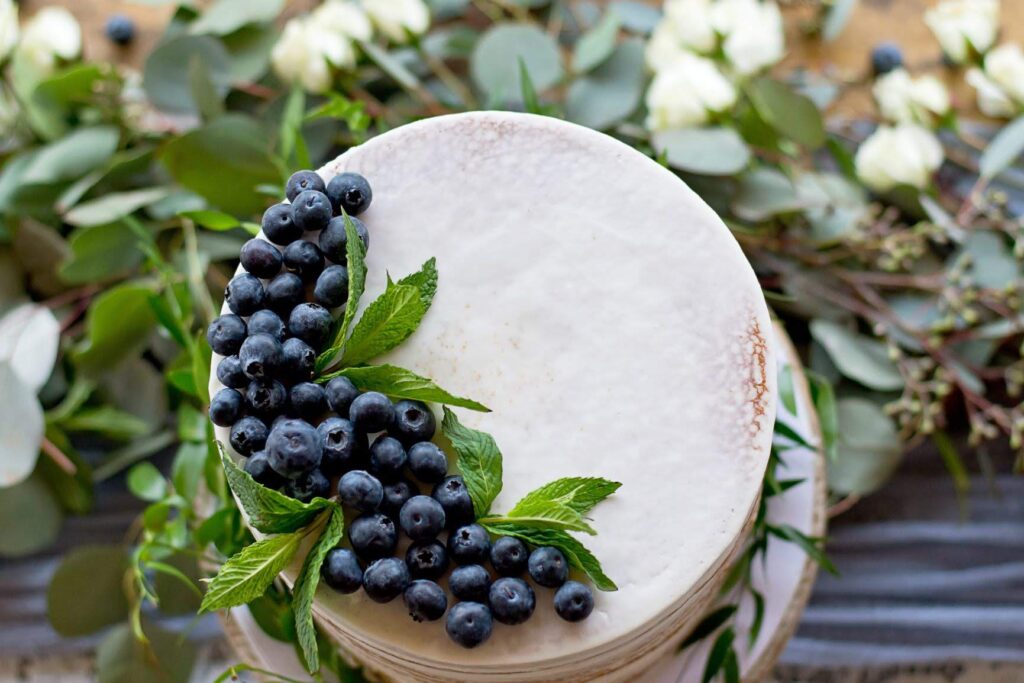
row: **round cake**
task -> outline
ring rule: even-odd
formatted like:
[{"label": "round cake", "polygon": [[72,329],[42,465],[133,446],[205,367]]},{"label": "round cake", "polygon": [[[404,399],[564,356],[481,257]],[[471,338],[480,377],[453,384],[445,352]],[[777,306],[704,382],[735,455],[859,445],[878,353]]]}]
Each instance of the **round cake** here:
[{"label": "round cake", "polygon": [[[361,218],[371,231],[365,304],[384,290],[388,280],[414,271],[435,256],[440,279],[434,301],[418,329],[402,346],[374,362],[395,364],[432,379],[452,393],[484,403],[492,413],[457,410],[462,424],[493,434],[504,455],[503,488],[492,509],[506,511],[524,494],[558,477],[597,476],[623,483],[619,490],[590,513],[597,536],[579,535],[619,590],[595,593],[594,613],[580,624],[562,621],[551,607],[553,590],[537,588],[537,613],[519,627],[496,624],[492,638],[476,649],[460,649],[437,624],[414,623],[399,600],[381,606],[360,592],[344,596],[321,585],[312,608],[320,624],[352,657],[384,678],[400,681],[626,681],[676,644],[700,620],[725,578],[723,570],[742,542],[756,506],[769,453],[775,409],[775,378],[768,311],[753,272],[725,225],[706,204],[669,170],[611,137],[555,119],[521,114],[490,112],[438,117],[395,129],[349,151],[319,171],[325,181],[346,170],[360,173],[373,185],[373,202]],[[301,565],[301,557],[284,576],[291,583]],[[218,427],[218,438],[227,446],[226,430]]]}]

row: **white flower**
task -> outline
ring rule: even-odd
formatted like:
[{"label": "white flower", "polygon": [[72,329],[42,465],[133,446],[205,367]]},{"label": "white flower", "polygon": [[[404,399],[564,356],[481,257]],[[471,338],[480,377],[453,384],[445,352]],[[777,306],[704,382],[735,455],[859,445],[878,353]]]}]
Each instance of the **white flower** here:
[{"label": "white flower", "polygon": [[862,143],[855,156],[855,164],[858,177],[867,186],[876,191],[883,192],[900,185],[907,185],[920,189],[926,188],[930,183],[934,173],[942,163],[943,151],[940,142],[930,130],[915,124],[905,123],[894,127],[880,126],[875,133]]},{"label": "white flower", "polygon": [[71,60],[79,55],[82,43],[80,26],[74,16],[67,10],[61,7],[51,6],[42,9],[34,15],[24,28],[21,39],[17,47],[18,54],[28,61],[42,74],[51,74],[57,65],[58,60]]},{"label": "white flower", "polygon": [[0,0],[0,62],[2,62],[10,53],[18,41],[19,30],[18,15],[18,6],[11,0]]},{"label": "white flower", "polygon": [[749,75],[765,69],[781,60],[785,51],[785,38],[783,21],[780,10],[774,0],[717,0],[711,11],[711,22],[716,32],[724,37],[723,50],[726,57],[739,75]]},{"label": "white flower", "polygon": [[281,35],[271,53],[271,62],[275,72],[281,79],[289,83],[300,83],[305,90],[314,93],[323,93],[331,87],[332,79],[324,48],[327,41],[327,34],[311,23],[309,17],[298,17],[287,22]]},{"label": "white flower", "polygon": [[966,75],[966,81],[976,89],[978,107],[985,115],[996,118],[1008,118],[1015,115],[1017,107],[1004,91],[995,82],[990,79],[982,69],[976,67],[970,69]]},{"label": "white flower", "polygon": [[646,102],[648,110],[647,126],[652,131],[699,126],[707,121],[711,112],[721,112],[732,106],[736,100],[736,92],[733,86],[722,74],[711,60],[682,51],[673,62],[657,73],[646,95]]},{"label": "white flower", "polygon": [[895,123],[913,122],[932,127],[938,119],[946,115],[950,107],[950,97],[945,85],[934,76],[926,75],[914,79],[905,69],[899,68],[892,71],[878,78],[873,87],[873,93],[884,118]]},{"label": "white flower", "polygon": [[979,109],[988,116],[997,117],[1011,117],[1024,107],[1024,52],[1018,44],[1003,44],[990,52],[985,58],[982,69],[974,67],[967,72],[966,81],[976,88]]},{"label": "white flower", "polygon": [[937,6],[925,12],[924,21],[935,35],[946,55],[956,63],[965,63],[970,56],[970,48],[983,55],[995,42],[999,24],[999,0],[943,0]]},{"label": "white flower", "polygon": [[664,16],[655,28],[647,45],[646,52],[647,63],[652,70],[656,71],[672,63],[680,52],[689,51],[701,53],[711,52],[717,46],[717,37],[710,22],[711,0],[667,0],[664,6]]},{"label": "white flower", "polygon": [[328,0],[312,12],[313,21],[321,27],[330,33],[348,37],[355,40],[369,40],[372,36],[372,29],[369,18],[360,6],[344,0]]},{"label": "white flower", "polygon": [[423,0],[363,0],[363,8],[369,16],[374,25],[391,40],[397,43],[403,43],[408,42],[408,34],[420,35],[426,32],[430,23],[430,14],[429,9]]}]

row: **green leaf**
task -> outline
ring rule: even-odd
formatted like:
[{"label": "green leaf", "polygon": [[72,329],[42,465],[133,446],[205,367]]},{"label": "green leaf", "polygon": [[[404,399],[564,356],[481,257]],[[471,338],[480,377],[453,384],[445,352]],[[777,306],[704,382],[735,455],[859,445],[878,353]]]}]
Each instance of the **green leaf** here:
[{"label": "green leaf", "polygon": [[585,573],[600,591],[616,591],[617,586],[603,571],[597,558],[577,540],[564,531],[548,529],[540,529],[509,523],[483,525],[492,533],[516,537],[536,547],[551,546],[560,549],[572,566]]},{"label": "green leaf", "polygon": [[462,426],[454,412],[445,407],[441,433],[449,440],[459,459],[458,466],[473,502],[475,512],[478,517],[484,516],[490,511],[490,507],[502,488],[502,456],[494,439],[488,434]]},{"label": "green leaf", "polygon": [[640,39],[629,39],[620,44],[604,62],[585,76],[575,79],[568,89],[565,107],[567,118],[571,121],[599,130],[604,130],[627,119],[635,112],[641,101],[645,83],[644,45]]},{"label": "green leaf", "polygon": [[880,391],[895,391],[904,387],[904,380],[897,366],[889,357],[886,345],[879,341],[859,334],[840,324],[825,319],[816,319],[811,322],[810,329],[813,338],[825,348],[833,362],[843,375],[860,383],[867,387]]},{"label": "green leaf", "polygon": [[127,476],[127,485],[130,491],[137,497],[145,501],[154,502],[163,498],[167,491],[167,483],[160,471],[150,462],[141,462],[132,467]]},{"label": "green leaf", "polygon": [[983,178],[992,179],[1011,166],[1024,151],[1024,115],[1005,126],[990,142],[981,156],[979,163],[980,174]]},{"label": "green leaf", "polygon": [[420,270],[401,279],[396,283],[399,285],[414,286],[420,290],[421,300],[425,309],[429,309],[437,290],[438,282],[438,272],[436,266],[436,258],[433,257],[424,263]]},{"label": "green leaf", "polygon": [[828,484],[831,490],[840,495],[866,495],[876,490],[886,482],[898,466],[902,456],[903,445],[892,419],[879,407],[869,400],[858,398],[842,398],[837,403],[838,430],[837,457],[827,463]]},{"label": "green leaf", "polygon": [[480,524],[494,524],[511,523],[532,528],[556,529],[581,532],[596,536],[596,531],[583,519],[579,512],[565,505],[550,501],[534,500],[525,503],[521,501],[514,510],[504,515],[490,516],[484,517],[478,520]]},{"label": "green leaf", "polygon": [[1013,249],[1004,235],[999,232],[980,230],[971,230],[964,241],[962,248],[949,258],[950,265],[965,255],[971,256],[971,263],[966,271],[976,284],[982,287],[997,289],[1010,288],[1017,289],[1024,276],[1024,265],[1015,257]]},{"label": "green leaf", "polygon": [[608,11],[599,23],[580,37],[575,46],[573,61],[573,70],[578,73],[585,73],[600,65],[610,57],[615,48],[621,21],[618,14],[613,11]]},{"label": "green leaf", "polygon": [[470,71],[473,82],[492,101],[513,101],[520,97],[523,90],[520,69],[520,59],[525,66],[536,90],[542,92],[558,83],[563,75],[560,50],[553,37],[533,25],[500,23],[493,26],[481,36],[474,49],[470,61]]},{"label": "green leaf", "polygon": [[830,42],[836,39],[841,34],[843,29],[847,24],[857,4],[857,0],[835,0],[832,4],[828,11],[822,27],[822,36],[826,42]]},{"label": "green leaf", "polygon": [[780,436],[793,442],[801,447],[814,450],[814,446],[810,443],[793,428],[781,420],[776,420],[774,431],[775,437]]},{"label": "green leaf", "polygon": [[838,575],[838,570],[827,556],[822,548],[824,544],[823,540],[810,537],[797,529],[789,525],[775,526],[769,525],[767,529],[769,533],[783,540],[796,544],[810,557],[816,561],[824,570],[834,575]]},{"label": "green leaf", "polygon": [[115,627],[99,644],[96,655],[96,683],[137,683],[141,681],[158,681],[162,683],[188,683],[195,658],[195,646],[179,634],[160,629],[154,624],[144,621],[142,626],[146,640],[140,641],[127,624]]},{"label": "green leaf", "polygon": [[763,76],[750,85],[750,95],[761,116],[781,135],[811,149],[817,149],[826,143],[826,135],[823,119],[820,111],[811,99],[790,89],[786,84]]},{"label": "green leaf", "polygon": [[341,508],[335,505],[326,512],[329,517],[323,532],[307,556],[293,590],[293,606],[298,643],[308,672],[314,673],[320,670],[319,655],[316,634],[316,628],[313,621],[312,606],[321,573],[321,568],[328,552],[339,544],[343,537],[344,525],[344,516]]},{"label": "green leaf", "polygon": [[106,163],[116,151],[119,143],[120,133],[117,128],[105,126],[81,128],[55,142],[44,147],[31,158],[20,177],[20,183],[24,185],[56,183],[77,178]]},{"label": "green leaf", "polygon": [[791,365],[785,365],[779,375],[779,391],[780,397],[784,406],[789,413],[797,415],[797,408],[793,372]]},{"label": "green leaf", "polygon": [[233,83],[250,83],[258,81],[268,71],[272,51],[279,35],[279,30],[272,24],[266,25],[249,25],[227,36],[222,37],[221,41],[231,56],[231,75]]},{"label": "green leaf", "polygon": [[735,632],[731,627],[722,631],[716,639],[707,657],[704,670],[702,676],[702,683],[710,683],[718,674],[722,669],[731,652],[735,656],[733,648],[733,643],[735,639]]},{"label": "green leaf", "polygon": [[249,523],[258,530],[264,533],[281,533],[294,531],[310,524],[316,516],[329,506],[330,502],[322,498],[315,498],[311,503],[305,503],[258,484],[250,475],[236,465],[221,447],[221,459],[229,486],[238,498],[249,519]]},{"label": "green leaf", "polygon": [[171,191],[167,188],[150,188],[146,189],[109,194],[94,200],[80,204],[66,213],[64,217],[65,222],[77,226],[95,226],[114,222],[144,207],[154,203],[168,196]]},{"label": "green leaf", "polygon": [[222,212],[211,210],[200,210],[196,211],[183,211],[178,213],[179,216],[188,219],[205,228],[217,231],[223,231],[233,229],[240,226],[240,221],[231,215]]},{"label": "green leaf", "polygon": [[778,214],[794,212],[804,207],[806,203],[798,196],[797,189],[789,177],[779,170],[768,167],[759,167],[741,175],[737,192],[730,208],[737,217],[750,221],[760,221]]},{"label": "green leaf", "polygon": [[145,435],[152,431],[152,426],[147,422],[132,414],[119,410],[113,406],[106,405],[83,409],[71,416],[60,421],[61,426],[68,431],[77,432],[93,432],[101,434],[110,438],[123,440]]},{"label": "green leaf", "polygon": [[277,17],[284,5],[284,0],[218,0],[189,26],[189,33],[195,35],[204,34],[227,35],[247,25],[271,22]]},{"label": "green leaf", "polygon": [[0,557],[13,558],[28,556],[47,547],[55,541],[60,531],[63,517],[61,505],[41,475],[36,474],[18,484],[8,487],[0,487],[0,519],[20,521],[16,524],[9,523],[0,525]]},{"label": "green leaf", "polygon": [[74,549],[63,558],[47,588],[47,616],[55,631],[65,637],[83,636],[94,633],[109,625],[124,620],[129,612],[129,604],[125,592],[125,576],[130,564],[125,549],[119,546],[85,546]]},{"label": "green leaf", "polygon": [[532,114],[543,115],[543,108],[524,61],[520,57],[519,62],[521,90],[521,95],[525,111]]},{"label": "green leaf", "polygon": [[196,54],[190,60],[188,64],[188,81],[192,97],[199,114],[204,121],[211,121],[222,115],[225,110],[223,99],[223,94],[214,82],[208,67]]},{"label": "green leaf", "polygon": [[42,408],[34,390],[24,382],[8,361],[0,361],[0,396],[4,397],[6,405],[0,414],[0,489],[24,482],[34,471],[45,430],[45,422]]},{"label": "green leaf", "polygon": [[398,346],[415,332],[426,312],[419,289],[408,285],[392,285],[387,287],[384,293],[367,307],[354,329],[344,348],[343,362],[349,365],[355,365],[369,361]]},{"label": "green leaf", "polygon": [[662,12],[657,8],[636,0],[617,0],[610,4],[610,9],[619,16],[623,29],[642,36],[650,35],[662,18]]},{"label": "green leaf", "polygon": [[94,375],[110,368],[126,357],[134,355],[142,347],[154,325],[155,318],[148,302],[152,291],[147,285],[129,282],[107,290],[94,300],[86,319],[87,336],[73,354],[76,366],[86,374]]},{"label": "green leaf", "polygon": [[720,176],[734,175],[745,168],[751,159],[751,152],[739,134],[732,128],[718,127],[720,128],[692,128],[660,132],[655,134],[652,139],[653,146],[659,153],[664,155],[669,165],[677,169],[703,175]]},{"label": "green leaf", "polygon": [[171,113],[197,114],[200,110],[193,96],[193,85],[188,66],[194,58],[200,61],[204,66],[215,92],[221,97],[227,94],[231,84],[231,57],[220,42],[207,36],[181,35],[170,39],[157,46],[147,57],[143,70],[143,87],[149,101],[157,108]]},{"label": "green leaf", "polygon": [[68,284],[83,284],[108,281],[122,277],[136,268],[142,261],[143,255],[138,246],[138,241],[131,228],[122,222],[82,228],[74,231],[71,235],[68,243],[72,252],[67,260],[62,263],[58,271],[61,279]]},{"label": "green leaf", "polygon": [[824,452],[829,460],[835,460],[837,456],[838,430],[838,418],[836,401],[832,384],[823,376],[808,369],[804,371],[809,383],[811,394],[822,435]]},{"label": "green leaf", "polygon": [[345,376],[361,391],[374,391],[382,393],[394,399],[405,399],[442,404],[484,412],[490,412],[488,408],[473,400],[455,396],[441,388],[428,378],[422,377],[406,369],[390,365],[381,365],[346,368],[317,379],[321,383],[325,383],[336,377]]},{"label": "green leaf", "polygon": [[550,482],[527,494],[514,506],[507,516],[516,516],[516,512],[522,508],[536,504],[548,502],[566,506],[581,515],[585,514],[602,501],[614,493],[621,487],[621,483],[594,477],[567,477]]},{"label": "green leaf", "polygon": [[201,613],[219,609],[243,605],[262,595],[275,579],[290,563],[298,550],[303,533],[290,533],[273,536],[248,546],[224,564],[210,583],[200,608]]},{"label": "green leaf", "polygon": [[344,349],[349,328],[358,308],[359,301],[364,293],[367,268],[365,264],[366,248],[359,236],[351,219],[346,214],[345,218],[346,242],[346,258],[349,281],[348,298],[342,320],[334,334],[334,338],[330,347],[317,358],[316,369],[318,373],[331,366],[335,359]]},{"label": "green leaf", "polygon": [[969,492],[971,484],[968,471],[958,450],[950,437],[946,432],[939,430],[932,434],[932,440],[940,454],[944,463],[952,478],[958,494],[961,498]]},{"label": "green leaf", "polygon": [[401,60],[391,53],[371,42],[361,41],[356,41],[365,55],[385,73],[404,89],[410,91],[416,91],[422,87],[416,75],[409,70]]},{"label": "green leaf", "polygon": [[679,646],[678,650],[681,651],[694,644],[703,640],[717,631],[737,612],[737,605],[726,605],[716,609],[705,616],[701,621],[690,633]]}]

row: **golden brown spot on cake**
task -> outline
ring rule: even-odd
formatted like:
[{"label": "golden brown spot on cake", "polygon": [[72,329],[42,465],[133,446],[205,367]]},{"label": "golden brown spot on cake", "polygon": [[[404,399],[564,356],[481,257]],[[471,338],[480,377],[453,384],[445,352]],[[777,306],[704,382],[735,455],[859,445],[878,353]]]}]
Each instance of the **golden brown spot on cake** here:
[{"label": "golden brown spot on cake", "polygon": [[769,390],[767,370],[768,356],[768,345],[757,316],[752,314],[746,333],[747,341],[750,345],[752,351],[749,369],[748,385],[752,392],[750,402],[753,410],[753,414],[750,426],[750,434],[753,437],[762,431],[761,419],[767,415],[768,394]]}]

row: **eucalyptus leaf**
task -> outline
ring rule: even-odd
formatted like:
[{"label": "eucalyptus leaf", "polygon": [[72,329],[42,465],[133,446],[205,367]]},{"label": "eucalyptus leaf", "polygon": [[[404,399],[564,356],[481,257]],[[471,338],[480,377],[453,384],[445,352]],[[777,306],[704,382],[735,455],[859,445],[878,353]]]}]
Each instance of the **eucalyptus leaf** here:
[{"label": "eucalyptus leaf", "polygon": [[155,318],[148,301],[152,291],[148,285],[128,282],[107,290],[95,299],[87,314],[86,321],[87,335],[74,351],[73,356],[76,366],[87,374],[97,374],[109,369],[124,359],[132,356],[140,350],[154,326]]},{"label": "eucalyptus leaf", "polygon": [[650,35],[662,18],[662,13],[658,8],[636,0],[617,0],[609,4],[609,9],[619,16],[623,29],[642,36]]},{"label": "eucalyptus leaf", "polygon": [[876,490],[887,481],[900,462],[902,454],[902,443],[892,419],[886,415],[882,409],[869,400],[860,398],[840,398],[837,404],[838,428],[837,457],[827,462],[828,483],[831,490],[840,495],[866,495]]},{"label": "eucalyptus leaf", "polygon": [[143,259],[136,236],[128,225],[121,221],[80,228],[71,234],[68,243],[71,250],[69,257],[59,268],[59,274],[62,280],[69,284],[82,284],[107,281],[122,277],[137,267]]},{"label": "eucalyptus leaf", "polygon": [[32,387],[26,384],[8,361],[0,361],[0,396],[4,396],[5,408],[0,413],[0,489],[19,484],[28,478],[35,467],[45,430],[43,410]]},{"label": "eucalyptus leaf", "polygon": [[36,303],[25,303],[6,313],[0,320],[0,362],[6,362],[28,390],[35,393],[41,389],[51,375],[57,358],[60,339],[60,325],[50,309]]},{"label": "eucalyptus leaf", "polygon": [[222,43],[231,56],[231,78],[234,83],[249,83],[257,81],[266,73],[270,65],[271,53],[279,35],[278,31],[274,25],[250,25],[222,38]]},{"label": "eucalyptus leaf", "polygon": [[1023,115],[1001,129],[988,145],[979,160],[979,167],[982,178],[992,179],[1012,165],[1015,161],[1024,151],[1024,117]]},{"label": "eucalyptus leaf", "polygon": [[163,683],[188,683],[195,658],[195,647],[190,641],[179,634],[164,630],[149,622],[142,622],[146,642],[138,640],[128,624],[118,625],[107,634],[97,648],[96,657],[96,683],[139,683],[143,681],[159,681]]},{"label": "eucalyptus leaf", "polygon": [[811,335],[826,349],[833,362],[843,375],[860,383],[867,387],[880,391],[896,391],[904,386],[903,378],[894,362],[889,358],[886,344],[852,331],[845,326],[828,320],[817,319],[810,322]]},{"label": "eucalyptus leaf", "polygon": [[167,491],[167,483],[160,471],[150,462],[141,462],[132,467],[129,471],[127,477],[127,485],[130,491],[137,497],[145,501],[154,502],[162,499]]},{"label": "eucalyptus leaf", "polygon": [[1024,277],[1024,269],[1021,262],[1014,256],[1012,247],[1001,233],[982,230],[971,230],[967,235],[960,250],[950,258],[950,265],[963,255],[970,255],[971,261],[968,272],[975,283],[983,287],[999,289],[1007,287],[1019,287]]},{"label": "eucalyptus leaf", "polygon": [[91,634],[107,626],[124,620],[129,614],[129,604],[125,592],[125,577],[129,567],[128,556],[123,547],[112,545],[96,545],[76,548],[63,557],[47,588],[47,616],[55,631],[66,638]]},{"label": "eucalyptus leaf", "polygon": [[741,176],[737,192],[731,208],[734,214],[740,218],[751,221],[760,221],[775,215],[792,212],[802,208],[803,204],[792,181],[782,172],[772,167],[758,167]]},{"label": "eucalyptus leaf", "polygon": [[615,48],[621,23],[619,16],[614,12],[607,12],[598,24],[582,36],[576,43],[573,59],[573,70],[578,73],[585,73],[598,66],[610,57]]},{"label": "eucalyptus leaf", "polygon": [[816,105],[807,97],[796,92],[783,83],[763,76],[750,84],[750,93],[755,105],[762,116],[778,133],[810,149],[815,149],[824,145],[826,138],[823,118]]},{"label": "eucalyptus leaf", "polygon": [[747,166],[751,158],[751,151],[736,131],[731,128],[719,127],[717,128],[692,128],[659,132],[654,135],[652,141],[655,149],[666,157],[669,165],[677,169],[703,175],[724,176],[736,174]]},{"label": "eucalyptus leaf", "polygon": [[227,35],[249,24],[273,22],[284,6],[284,0],[217,0],[204,11],[189,27],[189,32],[194,35],[205,34]]},{"label": "eucalyptus leaf", "polygon": [[170,193],[169,188],[149,188],[147,189],[108,194],[94,200],[80,204],[66,213],[64,217],[65,222],[77,226],[87,227],[111,223],[149,205],[167,197]]},{"label": "eucalyptus leaf", "polygon": [[188,219],[205,228],[217,231],[221,231],[233,229],[240,226],[240,221],[231,215],[222,212],[210,210],[199,210],[195,211],[182,211],[178,215],[184,218]]},{"label": "eucalyptus leaf", "polygon": [[150,102],[159,109],[172,113],[191,114],[198,113],[199,109],[193,95],[192,84],[187,66],[193,58],[200,60],[205,67],[216,92],[223,97],[231,86],[231,56],[220,42],[208,36],[181,35],[158,45],[147,58],[143,70],[143,87]]},{"label": "eucalyptus leaf", "polygon": [[857,0],[835,0],[827,11],[822,30],[822,35],[826,42],[830,42],[836,39],[840,35],[850,19],[857,4]]},{"label": "eucalyptus leaf", "polygon": [[557,44],[551,36],[534,26],[526,24],[506,24],[495,25],[482,35],[473,52],[470,61],[471,76],[476,86],[493,101],[513,101],[519,98],[522,91],[520,72],[520,59],[524,65],[537,91],[541,92],[555,85],[563,76],[561,55]]},{"label": "eucalyptus leaf", "polygon": [[144,436],[152,431],[151,425],[145,421],[129,413],[123,412],[109,405],[103,405],[82,409],[71,416],[61,421],[61,426],[69,431],[93,432],[115,439],[127,440],[133,437]]},{"label": "eucalyptus leaf", "polygon": [[63,519],[61,505],[41,475],[36,474],[13,486],[0,485],[0,520],[18,520],[18,523],[8,523],[0,525],[0,557],[15,558],[31,555],[51,545],[57,538]]},{"label": "eucalyptus leaf", "polygon": [[120,133],[117,128],[106,126],[80,128],[55,142],[44,147],[32,157],[20,174],[20,183],[27,185],[59,182],[77,178],[102,165],[110,159],[117,149],[120,137]]},{"label": "eucalyptus leaf", "polygon": [[629,39],[618,45],[606,61],[588,74],[573,81],[568,90],[566,102],[566,115],[569,120],[598,130],[604,130],[630,117],[640,104],[646,79],[643,42],[637,39]]}]

